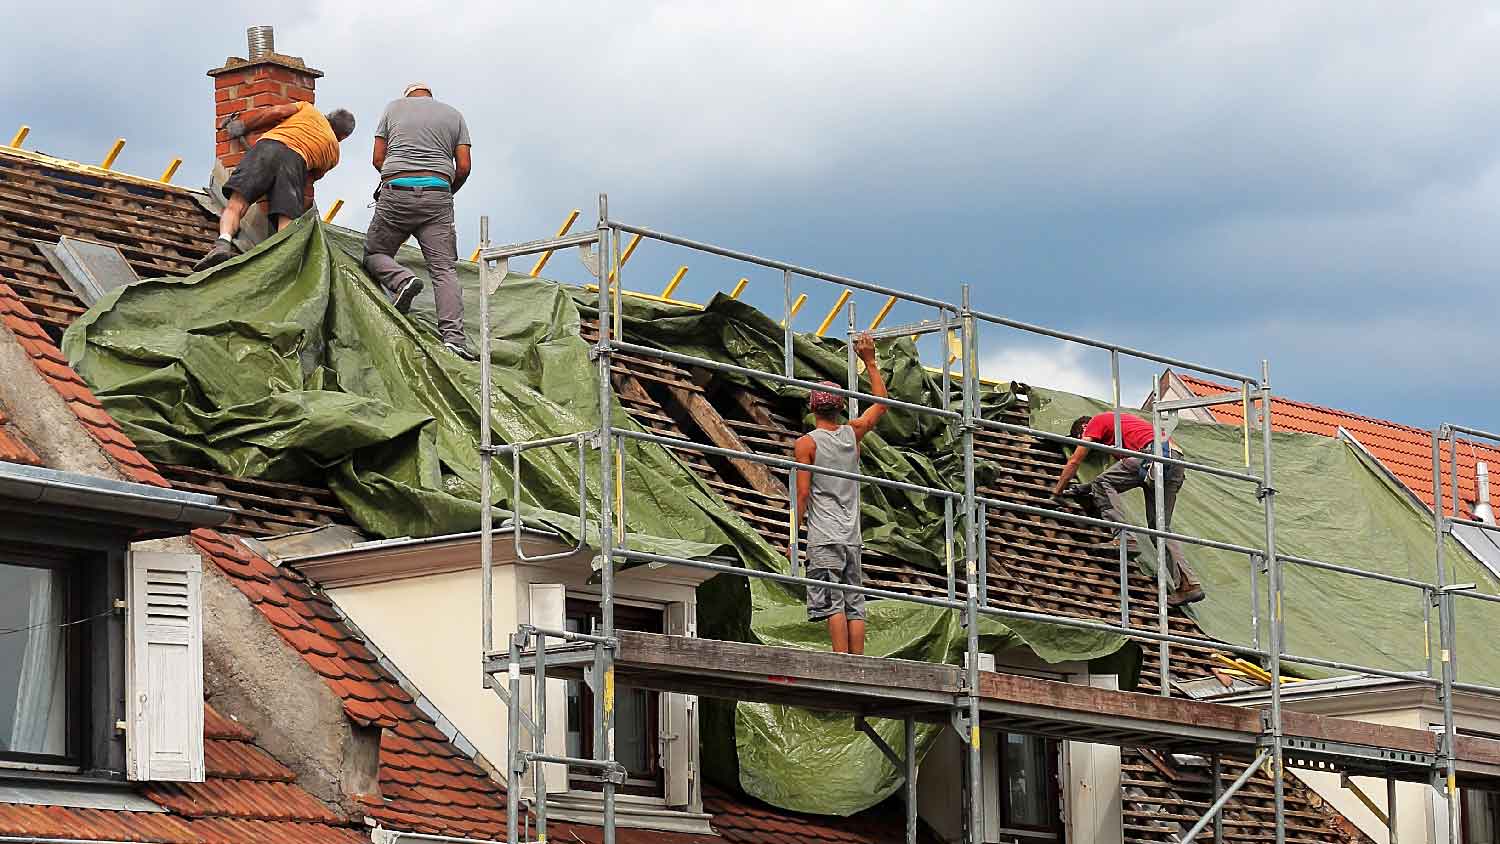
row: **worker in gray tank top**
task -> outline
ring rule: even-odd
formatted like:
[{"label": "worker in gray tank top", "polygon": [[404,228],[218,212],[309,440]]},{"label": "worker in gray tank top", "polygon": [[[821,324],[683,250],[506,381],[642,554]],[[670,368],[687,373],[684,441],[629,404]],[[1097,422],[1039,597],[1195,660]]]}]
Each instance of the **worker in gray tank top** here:
[{"label": "worker in gray tank top", "polygon": [[[859,510],[859,481],[805,470],[798,470],[794,521],[805,518],[807,531],[807,576],[821,583],[807,588],[807,607],[809,621],[827,620],[833,651],[862,654],[865,646],[865,595],[837,588],[842,585],[862,586],[860,551],[862,543]],[[816,428],[795,442],[795,457],[800,464],[852,473],[859,472],[859,443],[886,411],[886,405],[875,403],[846,425],[840,421],[847,404],[843,397],[817,389],[809,394],[809,406],[814,415]],[[873,338],[863,333],[855,341],[855,352],[865,364],[872,395],[886,397],[886,387],[876,361]]]}]

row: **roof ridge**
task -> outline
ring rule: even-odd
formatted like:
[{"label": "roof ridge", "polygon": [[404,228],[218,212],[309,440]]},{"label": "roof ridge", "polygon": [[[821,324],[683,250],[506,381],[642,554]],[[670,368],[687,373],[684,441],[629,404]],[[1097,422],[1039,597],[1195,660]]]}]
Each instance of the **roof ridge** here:
[{"label": "roof ridge", "polygon": [[0,156],[8,156],[31,161],[35,163],[95,178],[110,179],[160,190],[189,194],[204,193],[202,188],[192,188],[142,176],[135,175],[23,148],[0,145]]}]

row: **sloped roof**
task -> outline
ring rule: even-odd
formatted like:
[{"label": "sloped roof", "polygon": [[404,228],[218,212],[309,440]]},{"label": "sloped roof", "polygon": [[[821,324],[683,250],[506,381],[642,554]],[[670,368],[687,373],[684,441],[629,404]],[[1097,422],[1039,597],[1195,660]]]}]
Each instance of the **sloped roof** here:
[{"label": "sloped roof", "polygon": [[[254,534],[299,518],[315,524],[350,521],[322,489],[236,479],[183,467],[166,467],[170,481],[135,446],[61,354],[54,340],[84,308],[77,298],[27,240],[51,240],[65,234],[116,244],[142,275],[184,274],[211,244],[217,230],[189,191],[38,155],[0,148],[0,317],[42,374],[121,472],[134,481],[161,486],[176,486],[223,495],[242,510],[232,526]],[[195,546],[242,592],[341,699],[346,715],[358,724],[381,727],[380,796],[361,800],[368,818],[392,829],[471,838],[503,838],[506,818],[505,789],[437,727],[320,590],[296,572],[274,566],[230,534],[202,529],[191,534]],[[705,804],[725,829],[723,837],[618,829],[620,844],[695,844],[728,840],[748,844],[803,840],[872,844],[902,840],[901,822],[885,823],[877,809],[853,818],[799,816],[710,788],[705,788]],[[263,802],[266,813],[279,811],[269,792],[239,805],[219,788],[162,791],[186,811],[195,805],[203,818],[237,818],[250,823],[249,803]],[[601,828],[553,821],[553,835],[582,842],[603,841]],[[301,841],[296,837],[243,831],[237,838],[224,826],[225,840]],[[27,185],[40,186],[35,205],[26,205]],[[100,828],[122,821],[100,816]],[[279,810],[296,813],[300,799]],[[108,835],[129,839],[122,826]]]},{"label": "sloped roof", "polygon": [[[1273,400],[1272,423],[1274,429],[1336,437],[1340,428],[1349,432],[1406,487],[1429,508],[1434,505],[1431,430],[1275,396]],[[1471,517],[1473,503],[1476,499],[1476,462],[1483,460],[1500,472],[1500,448],[1460,437],[1457,442],[1458,488],[1462,517]],[[1173,374],[1195,394],[1201,396],[1225,392],[1233,388],[1205,379],[1178,372]],[[1243,411],[1239,404],[1218,405],[1210,409],[1217,422],[1233,425],[1242,425]],[[1445,444],[1441,452],[1442,488],[1449,507],[1454,503],[1450,491],[1448,450]],[[1491,505],[1500,511],[1500,483],[1492,483]]]},{"label": "sloped roof", "polygon": [[[352,720],[382,727],[380,798],[366,801],[368,816],[394,829],[481,838],[504,835],[504,790],[442,732],[313,583],[264,561],[229,532],[274,533],[294,527],[348,520],[322,489],[232,478],[185,467],[157,467],[141,455],[52,343],[83,307],[28,241],[69,234],[116,244],[142,275],[182,274],[209,246],[216,230],[192,192],[38,155],[0,148],[0,314],[32,360],[122,471],[136,481],[215,491],[241,512],[225,532],[198,531],[192,539],[338,694]],[[989,599],[993,604],[1112,621],[1118,614],[1117,561],[1096,546],[1106,537],[1093,528],[1047,519],[990,513]],[[652,394],[658,384],[705,394],[724,421],[753,451],[781,455],[800,432],[779,410],[745,393],[725,402],[673,363],[616,355],[615,381],[628,410],[649,430],[685,439],[699,436],[692,422]],[[876,809],[851,818],[801,816],[706,786],[703,801],[723,839],[620,829],[620,842],[725,840],[747,844],[813,840],[853,844],[901,840],[901,821]],[[1211,794],[1205,778],[1178,777],[1146,755],[1126,751],[1126,841],[1173,841]],[[1063,461],[1055,446],[1032,437],[982,432],[981,446],[1002,470],[986,494],[1009,500],[1056,505],[1043,493]],[[730,506],[775,545],[784,546],[785,497],[760,488],[734,471],[688,455],[684,459]],[[1289,827],[1289,841],[1347,840],[1346,823],[1293,780],[1288,803],[1299,819]],[[1229,808],[1228,840],[1261,841],[1268,826],[1268,781],[1262,773]],[[874,561],[867,575],[874,584],[926,595],[944,591],[943,576],[896,561]],[[1155,629],[1155,582],[1134,570],[1129,585],[1135,625]],[[1173,648],[1174,675],[1206,675],[1207,651]],[[601,839],[598,828],[555,824],[556,835],[589,842]],[[1170,615],[1173,631],[1202,635],[1191,617],[1175,609]],[[1144,685],[1160,682],[1153,647],[1147,655]]]},{"label": "sloped roof", "polygon": [[237,844],[248,841],[274,841],[289,844],[331,844],[368,841],[362,830],[295,785],[295,774],[254,744],[254,735],[243,726],[205,706],[206,783],[146,783],[139,788],[141,794],[166,809],[167,813],[119,811],[0,803],[0,834],[152,842],[167,844]]}]

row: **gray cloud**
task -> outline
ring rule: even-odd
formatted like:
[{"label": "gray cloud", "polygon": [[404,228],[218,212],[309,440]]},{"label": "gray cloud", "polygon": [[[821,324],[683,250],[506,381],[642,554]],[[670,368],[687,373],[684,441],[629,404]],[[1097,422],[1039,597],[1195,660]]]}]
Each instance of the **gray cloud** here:
[{"label": "gray cloud", "polygon": [[[362,124],[319,196],[349,201],[338,221],[360,227],[368,217],[370,132],[384,103],[417,77],[467,112],[475,138],[476,176],[459,198],[460,240],[472,247],[480,213],[490,214],[500,238],[529,239],[550,231],[573,206],[591,222],[595,192],[608,190],[620,217],[841,272],[956,298],[959,281],[972,282],[979,307],[1245,371],[1269,356],[1279,389],[1298,397],[1422,424],[1448,417],[1482,426],[1500,407],[1484,356],[1495,308],[1496,135],[1500,133],[1500,17],[1484,3],[1440,3],[1372,8],[1338,3],[875,3],[396,4],[318,3],[70,5],[16,8],[0,59],[0,118],[33,124],[31,147],[95,161],[117,134],[131,139],[120,167],[152,176],[175,154],[189,159],[178,181],[200,181],[210,162],[211,84],[202,72],[242,49],[245,25],[276,24],[279,47],[324,70],[319,104],[353,108]],[[682,262],[693,267],[681,294],[701,299],[732,284],[743,269],[657,247],[642,248],[625,283],[653,290]],[[1023,365],[1038,347],[1000,331],[986,334],[992,359]],[[1097,385],[1108,369],[1070,374],[1098,356],[1059,357],[1038,368]],[[752,272],[751,300],[768,307],[780,302],[779,279]],[[815,326],[837,291],[807,288],[812,300],[797,325]],[[879,307],[876,297],[857,298],[862,315]]]}]

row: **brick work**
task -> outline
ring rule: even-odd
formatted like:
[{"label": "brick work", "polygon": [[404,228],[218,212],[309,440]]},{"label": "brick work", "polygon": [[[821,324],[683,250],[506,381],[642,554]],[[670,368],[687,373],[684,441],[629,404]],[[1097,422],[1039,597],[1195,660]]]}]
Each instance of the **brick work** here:
[{"label": "brick work", "polygon": [[[300,58],[275,53],[252,61],[231,56],[222,67],[207,72],[214,80],[215,115],[214,119],[216,156],[226,169],[232,169],[243,159],[246,147],[231,138],[220,126],[229,115],[255,108],[301,102],[315,103],[315,83],[322,73],[305,65]],[[245,139],[251,144],[258,140],[259,133]]]}]

